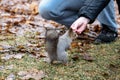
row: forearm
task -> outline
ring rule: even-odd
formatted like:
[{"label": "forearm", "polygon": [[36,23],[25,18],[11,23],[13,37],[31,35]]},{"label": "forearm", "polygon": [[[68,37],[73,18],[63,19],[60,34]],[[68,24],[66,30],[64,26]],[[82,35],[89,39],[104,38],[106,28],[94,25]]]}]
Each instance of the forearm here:
[{"label": "forearm", "polygon": [[106,6],[109,2],[111,0],[86,0],[84,5],[79,11],[79,17],[85,17],[89,19],[91,21],[88,23],[91,23],[95,20],[98,15]]},{"label": "forearm", "polygon": [[120,0],[116,0],[117,2],[119,13],[120,15]]}]

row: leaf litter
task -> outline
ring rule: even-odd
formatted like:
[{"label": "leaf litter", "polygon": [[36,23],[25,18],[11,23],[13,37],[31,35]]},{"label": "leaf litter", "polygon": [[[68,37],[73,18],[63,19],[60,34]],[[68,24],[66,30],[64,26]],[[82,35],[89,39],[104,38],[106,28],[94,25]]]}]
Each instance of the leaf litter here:
[{"label": "leaf litter", "polygon": [[33,79],[38,80],[40,80],[46,76],[46,74],[41,70],[31,69],[33,70],[21,71],[17,73],[20,78],[20,79],[25,80]]},{"label": "leaf litter", "polygon": [[7,54],[9,53],[5,54],[5,56],[1,57],[1,59],[6,60],[13,59],[11,58],[18,59],[22,59],[20,58],[24,57],[25,54],[20,53],[16,54]]},{"label": "leaf litter", "polygon": [[[0,0],[0,15],[1,13],[0,19],[1,23],[0,24],[0,42],[2,42],[0,46],[0,53],[4,53],[4,54],[0,59],[6,60],[15,59],[21,59],[26,55],[23,53],[27,53],[31,54],[28,56],[36,58],[45,57],[44,52],[45,52],[44,47],[45,31],[45,27],[57,28],[60,29],[64,30],[64,25],[61,25],[53,21],[48,21],[43,19],[38,13],[38,5],[41,0],[33,0],[35,1],[29,0]],[[79,36],[80,41],[73,41],[72,46],[71,44],[72,48],[70,50],[71,52],[78,52],[82,54],[80,55],[75,55],[73,56],[73,60],[78,60],[80,56],[81,58],[88,61],[93,61],[94,59],[91,55],[87,53],[87,50],[93,46],[89,46],[89,43],[91,43],[99,33],[101,28],[100,24],[97,20],[96,22],[90,25],[88,25],[86,30],[80,35]],[[17,75],[22,76],[21,79],[28,79],[33,78],[37,80],[41,79],[44,76],[43,71],[31,70],[29,71],[25,71],[17,73],[19,74]],[[10,66],[0,66],[0,70],[3,70],[7,68],[5,67],[8,67],[8,69],[12,69],[13,67],[11,64]],[[11,73],[7,78],[6,80],[14,79],[15,75]],[[120,16],[118,16],[117,17],[117,23],[120,23]],[[118,25],[118,33],[120,37],[120,25]],[[25,38],[25,40],[19,39],[17,38],[21,36]],[[11,41],[15,42],[13,43],[9,42]],[[20,74],[22,73],[26,75],[24,75]],[[40,76],[38,78],[38,75],[42,75]],[[75,50],[73,51],[73,49],[77,49]],[[37,76],[36,78],[34,77]],[[118,15],[118,13],[116,14]],[[20,42],[21,41],[23,42]]]}]

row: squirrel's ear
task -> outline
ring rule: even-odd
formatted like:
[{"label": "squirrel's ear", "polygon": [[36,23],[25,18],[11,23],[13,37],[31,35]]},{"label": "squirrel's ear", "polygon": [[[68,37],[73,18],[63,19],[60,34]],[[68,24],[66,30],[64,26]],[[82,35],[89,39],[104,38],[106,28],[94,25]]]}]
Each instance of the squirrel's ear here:
[{"label": "squirrel's ear", "polygon": [[73,36],[73,32],[72,28],[69,28],[68,33],[71,38]]},{"label": "squirrel's ear", "polygon": [[77,35],[73,30],[71,27],[68,31],[69,36],[73,39],[74,39],[78,36]]},{"label": "squirrel's ear", "polygon": [[47,31],[51,29],[48,27],[44,27],[46,31]]},{"label": "squirrel's ear", "polygon": [[71,28],[69,28],[69,33],[73,32],[73,29]]}]

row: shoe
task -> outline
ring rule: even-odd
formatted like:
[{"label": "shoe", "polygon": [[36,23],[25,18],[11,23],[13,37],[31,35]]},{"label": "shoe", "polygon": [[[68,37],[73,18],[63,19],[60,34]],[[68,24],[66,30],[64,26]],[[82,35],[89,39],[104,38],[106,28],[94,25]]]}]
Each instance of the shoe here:
[{"label": "shoe", "polygon": [[106,27],[103,27],[101,30],[101,31],[97,38],[95,39],[94,44],[107,43],[109,43],[115,41],[115,40],[118,36],[118,33],[115,31],[113,31]]}]

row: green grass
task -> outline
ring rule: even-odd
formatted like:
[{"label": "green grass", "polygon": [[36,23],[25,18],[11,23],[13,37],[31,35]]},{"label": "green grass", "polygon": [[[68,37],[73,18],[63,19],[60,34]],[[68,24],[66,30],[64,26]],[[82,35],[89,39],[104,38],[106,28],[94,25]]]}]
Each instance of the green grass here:
[{"label": "green grass", "polygon": [[[43,61],[43,58],[35,59],[37,58],[28,57],[30,56],[26,53],[24,54],[26,54],[21,60],[13,59],[6,61],[0,60],[0,66],[3,65],[7,66],[9,65],[13,65],[14,68],[10,70],[1,70],[0,73],[0,79],[4,79],[5,78],[11,73],[15,74],[16,76],[16,78],[18,78],[17,73],[20,71],[24,71],[32,69],[36,69],[44,71],[47,76],[48,77],[43,78],[43,80],[120,80],[120,39],[116,40],[118,41],[108,44],[102,44],[100,45],[88,44],[93,47],[92,48],[87,50],[88,54],[89,52],[93,58],[94,57],[95,60],[91,62],[84,60],[81,58],[80,58],[77,60],[76,61],[72,60],[72,57],[74,54],[75,53],[69,54],[69,62],[67,66],[61,64],[51,65]],[[2,54],[0,54],[0,55],[4,55]],[[79,52],[78,54],[80,54]]]}]

